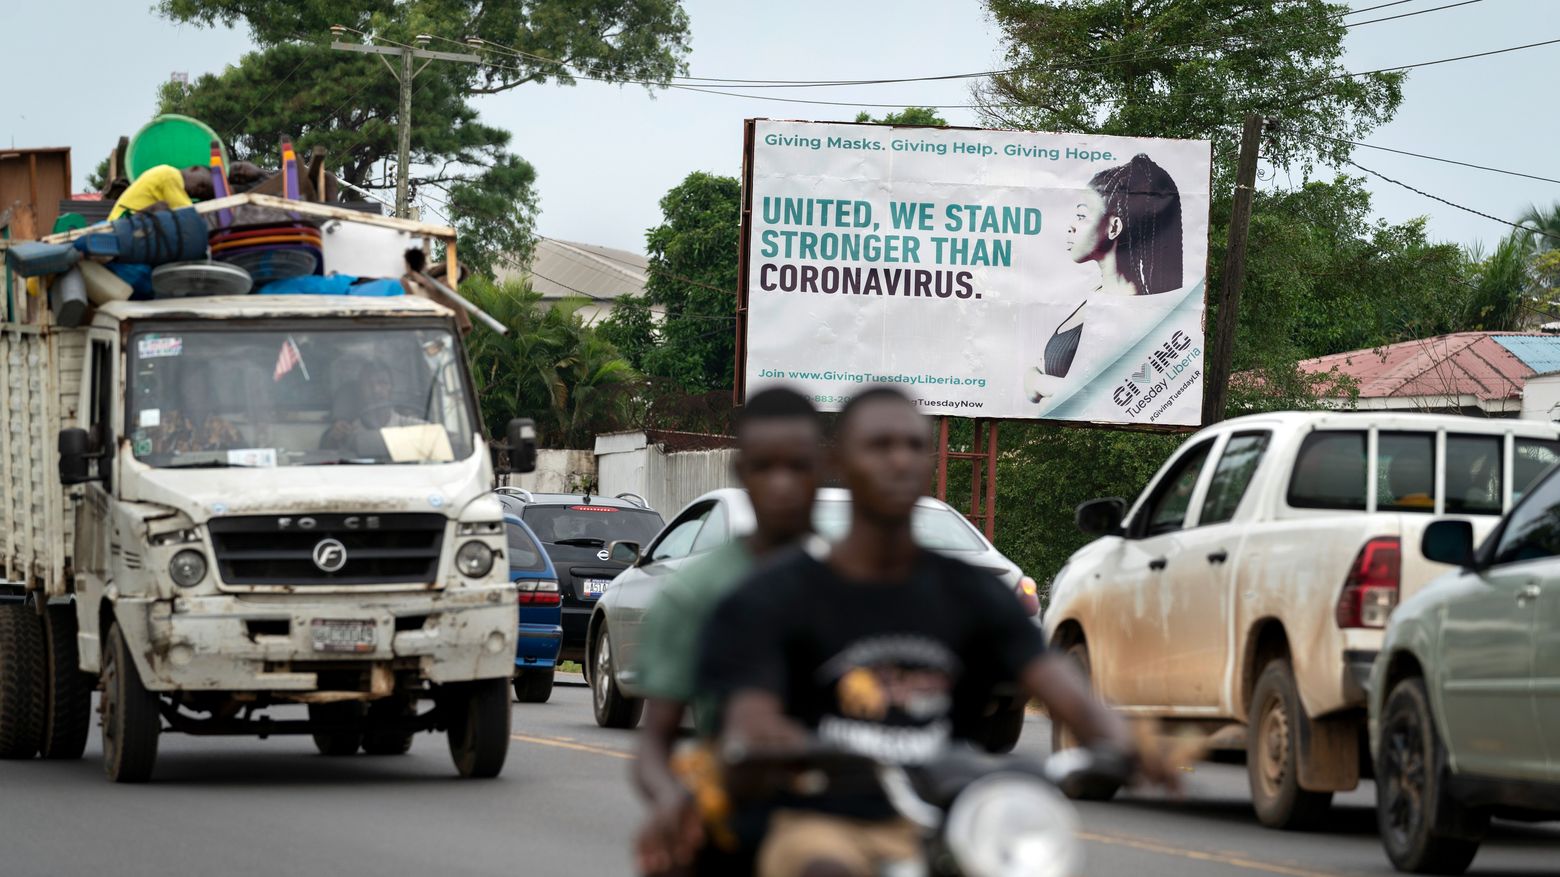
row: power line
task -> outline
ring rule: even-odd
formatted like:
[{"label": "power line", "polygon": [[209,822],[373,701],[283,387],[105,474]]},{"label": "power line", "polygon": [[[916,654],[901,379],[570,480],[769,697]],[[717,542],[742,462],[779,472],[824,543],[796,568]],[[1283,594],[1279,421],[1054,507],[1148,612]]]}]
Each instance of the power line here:
[{"label": "power line", "polygon": [[1449,200],[1387,176],[1349,159],[1348,164],[1375,177],[1459,210],[1526,232],[1555,240],[1560,240],[1560,236],[1543,230],[1522,225]]},{"label": "power line", "polygon": [[1367,143],[1360,142],[1294,128],[1284,128],[1279,128],[1303,136],[1328,140],[1334,142],[1432,161],[1542,182],[1560,184],[1560,179],[1552,178],[1499,168],[1481,165],[1449,158],[1425,154]]}]

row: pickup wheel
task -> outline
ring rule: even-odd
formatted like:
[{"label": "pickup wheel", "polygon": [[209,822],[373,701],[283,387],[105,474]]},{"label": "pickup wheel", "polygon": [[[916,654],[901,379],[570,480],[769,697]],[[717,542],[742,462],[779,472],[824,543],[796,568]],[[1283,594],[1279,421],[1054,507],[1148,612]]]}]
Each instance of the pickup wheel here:
[{"label": "pickup wheel", "polygon": [[1287,830],[1300,830],[1314,827],[1321,822],[1331,804],[1333,793],[1308,791],[1300,787],[1298,762],[1300,723],[1306,721],[1291,667],[1287,659],[1280,658],[1269,662],[1259,677],[1254,691],[1250,724],[1247,730],[1247,771],[1254,809],[1260,822],[1268,827]]},{"label": "pickup wheel", "polygon": [[77,622],[74,604],[55,604],[47,607],[43,626],[47,648],[48,672],[45,715],[41,739],[41,754],[44,759],[73,760],[82,758],[90,729],[91,696],[96,680],[80,671],[77,638]]},{"label": "pickup wheel", "polygon": [[[1090,659],[1087,644],[1083,642],[1077,642],[1066,648],[1064,653],[1065,659],[1073,663],[1084,679],[1092,688]],[[1071,730],[1052,718],[1052,752],[1079,747],[1081,743]],[[1119,790],[1119,786],[1114,787],[1086,784],[1089,788],[1077,790],[1073,795],[1077,800],[1107,801],[1113,798]]]},{"label": "pickup wheel", "polygon": [[516,699],[523,703],[546,703],[550,698],[554,685],[555,671],[551,668],[544,670],[521,670],[512,682]]},{"label": "pickup wheel", "polygon": [[638,725],[643,709],[643,700],[624,696],[616,682],[610,636],[606,625],[601,625],[596,636],[593,667],[590,679],[591,683],[594,716],[599,726],[608,728],[631,729]]},{"label": "pickup wheel", "polygon": [[[308,711],[310,722],[325,725],[349,726],[361,725],[365,713],[363,703],[348,701],[343,702],[309,705]],[[356,754],[364,739],[362,730],[343,730],[313,731],[312,738],[320,755],[331,757],[344,757]]]},{"label": "pickup wheel", "polygon": [[373,702],[369,705],[366,716],[366,726],[362,738],[362,749],[367,755],[382,756],[407,755],[412,745],[415,732],[382,729],[383,725],[403,722],[416,714],[415,703],[408,697],[393,696]]},{"label": "pickup wheel", "polygon": [[104,770],[109,779],[117,783],[139,783],[149,780],[156,762],[161,724],[158,694],[145,689],[119,625],[115,623],[110,628],[102,659],[102,696],[101,703]]},{"label": "pickup wheel", "polygon": [[1462,874],[1472,862],[1490,821],[1489,811],[1465,807],[1449,795],[1445,785],[1445,752],[1436,734],[1426,691],[1422,679],[1410,678],[1399,681],[1388,694],[1380,724],[1378,749],[1377,814],[1379,833],[1390,861],[1401,871],[1432,874]]},{"label": "pickup wheel", "polygon": [[508,679],[490,679],[455,686],[445,702],[449,709],[448,742],[453,761],[462,778],[493,778],[501,772],[510,746],[511,716]]},{"label": "pickup wheel", "polygon": [[47,665],[43,629],[32,607],[24,604],[0,604],[0,759],[30,759],[40,750],[46,709],[45,693]]}]

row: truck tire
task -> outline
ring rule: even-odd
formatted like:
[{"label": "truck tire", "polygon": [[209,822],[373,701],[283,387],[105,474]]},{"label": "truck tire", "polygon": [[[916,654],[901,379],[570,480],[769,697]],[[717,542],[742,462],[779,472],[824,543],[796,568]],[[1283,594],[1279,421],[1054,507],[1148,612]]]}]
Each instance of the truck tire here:
[{"label": "truck tire", "polygon": [[1379,833],[1390,861],[1400,871],[1430,874],[1462,874],[1473,861],[1489,823],[1490,811],[1466,807],[1449,795],[1445,783],[1446,752],[1438,738],[1424,683],[1419,677],[1400,680],[1387,695],[1380,725],[1378,750],[1377,811]]},{"label": "truck tire", "polygon": [[492,679],[463,684],[457,687],[445,701],[449,710],[448,741],[452,758],[459,773],[464,778],[493,778],[501,772],[510,746],[511,717],[508,679]]},{"label": "truck tire", "polygon": [[91,696],[96,681],[80,670],[77,637],[77,620],[74,604],[55,604],[47,607],[43,625],[47,647],[48,671],[45,717],[40,751],[44,759],[74,760],[82,758],[90,730]]},{"label": "truck tire", "polygon": [[142,783],[150,778],[156,762],[161,724],[158,694],[145,689],[119,625],[115,623],[110,628],[102,659],[102,704],[103,760],[105,772],[110,780],[117,783]]},{"label": "truck tire", "polygon": [[607,627],[603,624],[597,631],[592,670],[590,678],[594,716],[599,726],[606,728],[631,729],[637,726],[643,711],[643,700],[624,696],[616,682],[610,636]]},{"label": "truck tire", "polygon": [[[356,754],[364,738],[363,730],[353,730],[313,731],[312,738],[320,755],[330,757],[344,757]],[[309,721],[316,723],[335,725],[361,724],[364,716],[364,705],[358,702],[348,701],[333,703],[308,705]]]},{"label": "truck tire", "polygon": [[46,682],[47,664],[43,630],[33,606],[19,603],[0,604],[0,759],[31,759],[41,747],[46,708]]},{"label": "truck tire", "polygon": [[415,714],[415,704],[407,697],[390,697],[371,703],[367,711],[366,728],[362,740],[362,749],[367,754],[377,756],[394,756],[407,754],[412,745],[415,732],[395,730],[382,730],[382,725],[401,722]]},{"label": "truck tire", "polygon": [[[1087,644],[1081,641],[1068,646],[1064,653],[1066,659],[1071,661],[1092,689],[1091,665]],[[1111,800],[1120,790],[1119,786],[1112,787],[1105,784],[1087,784],[1073,792],[1076,800],[1103,801]],[[1071,731],[1052,718],[1052,752],[1078,747],[1081,743]]]},{"label": "truck tire", "polygon": [[1289,660],[1277,657],[1265,666],[1255,685],[1247,734],[1247,773],[1254,809],[1262,825],[1282,830],[1302,830],[1316,827],[1325,818],[1334,793],[1309,791],[1300,787],[1298,761],[1300,741],[1300,723],[1309,720],[1305,717]]},{"label": "truck tire", "polygon": [[550,698],[554,685],[555,670],[551,669],[544,670],[521,670],[513,681],[514,692],[517,700],[524,703],[546,703]]}]

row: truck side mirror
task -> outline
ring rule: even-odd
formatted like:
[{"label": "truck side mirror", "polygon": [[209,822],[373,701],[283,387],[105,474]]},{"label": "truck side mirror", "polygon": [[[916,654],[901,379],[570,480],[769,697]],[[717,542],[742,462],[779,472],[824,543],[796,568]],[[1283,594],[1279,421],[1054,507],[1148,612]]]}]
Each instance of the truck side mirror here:
[{"label": "truck side mirror", "polygon": [[90,438],[87,430],[80,428],[67,428],[61,430],[58,435],[57,447],[59,456],[59,475],[61,483],[68,486],[80,484],[95,480],[90,473],[90,462],[93,457],[90,451]]},{"label": "truck side mirror", "polygon": [[638,542],[626,540],[618,540],[610,543],[608,547],[609,560],[633,566],[639,561],[641,547]]},{"label": "truck side mirror", "polygon": [[507,429],[508,458],[510,471],[516,473],[527,473],[535,471],[537,451],[534,421],[529,418],[516,418],[509,421]]},{"label": "truck side mirror", "polygon": [[1078,529],[1086,535],[1095,536],[1120,535],[1122,531],[1122,523],[1126,509],[1126,502],[1117,496],[1092,500],[1079,505],[1076,510],[1076,524]]},{"label": "truck side mirror", "polygon": [[1461,568],[1471,568],[1475,566],[1475,558],[1472,523],[1462,520],[1440,520],[1430,523],[1424,532],[1421,541],[1421,552],[1428,560],[1457,566]]}]

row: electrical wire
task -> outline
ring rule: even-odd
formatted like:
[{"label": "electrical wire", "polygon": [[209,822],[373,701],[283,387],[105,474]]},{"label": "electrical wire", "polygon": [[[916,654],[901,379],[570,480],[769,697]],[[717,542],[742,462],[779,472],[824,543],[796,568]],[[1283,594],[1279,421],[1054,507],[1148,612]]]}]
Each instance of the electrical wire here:
[{"label": "electrical wire", "polygon": [[1370,175],[1451,207],[1510,227],[1525,232],[1560,241],[1560,235],[1510,221],[1488,213],[1460,204],[1385,175],[1349,159],[1346,163]]},{"label": "electrical wire", "polygon": [[1304,130],[1279,126],[1279,130],[1284,130],[1301,136],[1314,138],[1406,156],[1536,181],[1560,184],[1560,179],[1547,177],[1516,171],[1482,165],[1444,157],[1425,154],[1346,139]]}]

